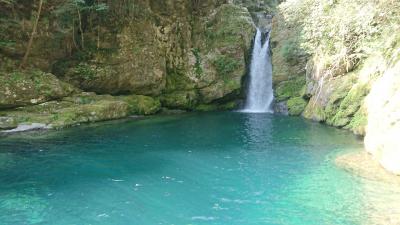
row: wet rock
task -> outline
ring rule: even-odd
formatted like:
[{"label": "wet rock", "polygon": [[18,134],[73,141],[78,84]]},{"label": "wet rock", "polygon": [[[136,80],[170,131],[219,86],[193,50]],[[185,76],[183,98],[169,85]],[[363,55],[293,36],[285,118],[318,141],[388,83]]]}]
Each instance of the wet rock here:
[{"label": "wet rock", "polygon": [[19,124],[16,128],[8,130],[2,131],[0,132],[7,133],[13,133],[29,131],[37,130],[50,129],[51,127],[51,125],[48,125],[40,123],[31,123],[29,124]]}]

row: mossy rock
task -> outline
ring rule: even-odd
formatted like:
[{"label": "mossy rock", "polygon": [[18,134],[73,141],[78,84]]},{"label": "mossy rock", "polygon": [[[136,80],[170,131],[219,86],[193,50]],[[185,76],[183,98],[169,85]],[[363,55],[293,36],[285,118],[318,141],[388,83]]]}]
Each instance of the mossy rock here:
[{"label": "mossy rock", "polygon": [[125,117],[130,114],[129,107],[127,103],[112,96],[107,95],[103,96],[99,96],[89,93],[85,93],[65,98],[60,101],[51,101],[37,105],[21,107],[20,108],[2,111],[2,115],[12,118],[19,124],[39,123],[49,125],[50,127],[57,128],[71,126],[76,124],[100,121],[116,119]]},{"label": "mossy rock", "polygon": [[168,73],[166,77],[166,86],[165,91],[168,92],[172,92],[178,90],[182,91],[183,90],[190,90],[195,88],[195,84],[189,80],[190,79],[184,75],[185,71],[180,71],[168,70]]},{"label": "mossy rock", "polygon": [[345,128],[350,130],[354,132],[355,134],[364,136],[366,131],[366,127],[368,123],[368,118],[366,110],[362,107],[360,107],[360,109],[355,113],[350,122]]},{"label": "mossy rock", "polygon": [[147,115],[154,114],[161,110],[161,105],[160,101],[155,99],[151,97],[139,95],[132,95],[128,96],[122,96],[117,98],[121,100],[128,104],[129,113],[131,114],[138,115]]},{"label": "mossy rock", "polygon": [[307,104],[307,101],[301,97],[293,97],[295,98],[290,98],[287,102],[288,111],[289,115],[296,116],[300,115],[304,110]]},{"label": "mossy rock", "polygon": [[239,105],[236,101],[232,101],[222,104],[204,104],[198,105],[195,109],[195,111],[207,112],[210,111],[224,111],[237,109]]},{"label": "mossy rock", "polygon": [[[201,60],[202,75],[198,77],[197,87],[199,90],[201,103],[207,105],[213,102],[227,97],[239,99],[242,87],[242,81],[247,71],[246,65],[249,61],[251,46],[255,31],[255,27],[250,14],[246,8],[231,4],[224,4],[217,8],[215,13],[204,19],[206,20],[200,25],[205,28],[196,39],[196,44],[199,51],[196,53]],[[199,60],[193,60],[193,68]]]},{"label": "mossy rock", "polygon": [[294,97],[298,97],[302,95],[302,91],[306,83],[305,78],[306,77],[298,77],[297,79],[280,82],[275,88],[275,98],[278,102],[287,100]]},{"label": "mossy rock", "polygon": [[11,73],[0,73],[0,109],[13,108],[21,106],[34,105],[53,100],[60,99],[71,94],[75,91],[77,91],[74,87],[57,79],[54,75],[37,70],[32,70],[30,71],[19,71]]},{"label": "mossy rock", "polygon": [[344,92],[345,96],[342,101],[338,102],[338,107],[334,116],[327,119],[327,123],[331,125],[339,127],[343,127],[349,124],[352,120],[357,111],[359,110],[366,96],[369,92],[369,88],[367,84],[357,84],[352,87],[349,92]]},{"label": "mossy rock", "polygon": [[0,117],[0,130],[8,129],[12,129],[17,127],[17,122],[14,118],[10,117]]},{"label": "mossy rock", "polygon": [[314,99],[312,98],[305,108],[303,114],[302,113],[303,117],[304,117],[311,120],[319,122],[322,122],[326,120],[326,114],[323,108],[318,104],[316,104]]},{"label": "mossy rock", "polygon": [[56,111],[52,118],[50,124],[55,127],[63,127],[81,123],[95,122],[116,119],[126,117],[129,113],[128,106],[129,105],[122,101],[101,100],[94,103],[81,105],[77,106],[75,105],[71,107],[61,109]]},{"label": "mossy rock", "polygon": [[196,92],[197,91],[178,91],[180,92],[167,93],[160,96],[160,100],[163,107],[177,109],[190,110],[194,109],[198,102],[198,96]]}]

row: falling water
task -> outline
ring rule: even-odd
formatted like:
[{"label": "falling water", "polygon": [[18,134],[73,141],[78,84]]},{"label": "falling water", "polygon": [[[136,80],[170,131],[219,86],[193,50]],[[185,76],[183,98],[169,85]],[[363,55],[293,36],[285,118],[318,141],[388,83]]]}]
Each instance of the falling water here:
[{"label": "falling water", "polygon": [[262,32],[258,28],[257,30],[252,54],[252,58],[250,70],[250,81],[246,103],[245,108],[243,111],[248,112],[273,112],[271,107],[273,100],[272,77],[272,68],[271,61],[269,53],[269,33],[263,44]]}]

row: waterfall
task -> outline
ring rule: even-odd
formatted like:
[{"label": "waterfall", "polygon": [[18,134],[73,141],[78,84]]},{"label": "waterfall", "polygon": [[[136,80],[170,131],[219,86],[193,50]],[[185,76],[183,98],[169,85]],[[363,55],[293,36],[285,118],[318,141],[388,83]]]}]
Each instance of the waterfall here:
[{"label": "waterfall", "polygon": [[273,92],[272,85],[272,67],[271,60],[269,52],[269,32],[263,44],[263,32],[257,29],[252,55],[250,70],[250,80],[244,112],[253,112],[257,113],[268,112],[272,113]]}]

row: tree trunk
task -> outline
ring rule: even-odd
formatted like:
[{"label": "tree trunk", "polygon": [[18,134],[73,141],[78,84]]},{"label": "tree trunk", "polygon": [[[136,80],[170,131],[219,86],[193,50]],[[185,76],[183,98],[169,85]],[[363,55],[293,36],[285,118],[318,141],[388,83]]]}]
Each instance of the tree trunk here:
[{"label": "tree trunk", "polygon": [[37,13],[37,16],[35,22],[33,26],[32,32],[28,43],[26,51],[19,68],[21,68],[20,69],[24,67],[26,63],[32,47],[34,36],[35,36],[37,32],[37,28],[41,13],[42,10],[43,0],[39,0],[39,5]]},{"label": "tree trunk", "polygon": [[[97,51],[100,47],[100,17],[98,16],[97,32]],[[101,4],[100,3],[100,0],[97,0],[97,5]]]},{"label": "tree trunk", "polygon": [[81,35],[81,46],[83,50],[84,48],[84,35],[82,25],[82,19],[79,7],[77,3],[75,3],[78,16],[79,22],[78,20],[79,24],[79,28]]}]

